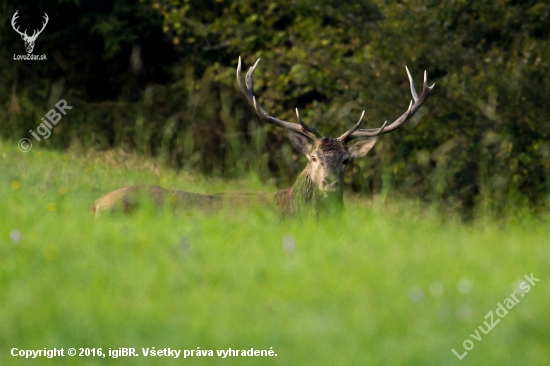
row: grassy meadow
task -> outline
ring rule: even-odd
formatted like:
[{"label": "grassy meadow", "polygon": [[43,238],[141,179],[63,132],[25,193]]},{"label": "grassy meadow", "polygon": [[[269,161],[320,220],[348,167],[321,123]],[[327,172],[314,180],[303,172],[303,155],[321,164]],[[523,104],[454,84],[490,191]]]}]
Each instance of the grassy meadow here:
[{"label": "grassy meadow", "polygon": [[[222,213],[206,217],[193,211],[176,215],[146,207],[132,214],[91,218],[87,206],[105,192],[130,184],[148,183],[198,192],[234,190],[275,191],[253,177],[227,181],[172,170],[155,161],[117,151],[103,152],[50,151],[36,146],[28,153],[20,152],[13,142],[0,141],[0,365],[181,365],[550,365],[550,259],[548,222],[520,216],[497,220],[482,216],[469,224],[414,202],[405,202],[391,198],[346,196],[346,209],[342,216],[284,220],[257,207],[235,214]],[[71,357],[27,359],[10,355],[11,349],[100,348],[106,354],[110,348],[134,347],[140,357]],[[487,335],[479,331],[480,341],[471,337],[489,312],[518,288],[518,281],[531,272],[539,280]],[[214,356],[168,357],[143,357],[141,348],[213,351]],[[274,357],[217,357],[216,350],[274,350]],[[464,354],[463,342],[469,338],[474,347],[461,361],[450,350]]]}]

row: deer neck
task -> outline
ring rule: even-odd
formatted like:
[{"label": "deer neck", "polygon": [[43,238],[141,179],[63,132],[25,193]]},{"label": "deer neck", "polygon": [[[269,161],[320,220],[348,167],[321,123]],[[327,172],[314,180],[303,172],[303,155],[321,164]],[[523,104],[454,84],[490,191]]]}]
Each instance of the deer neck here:
[{"label": "deer neck", "polygon": [[328,197],[316,187],[311,177],[310,166],[308,165],[298,176],[293,186],[287,189],[280,191],[276,194],[276,199],[284,214],[290,216],[297,213],[311,211],[316,212],[323,211],[325,206],[326,206],[332,201],[340,205],[343,201],[341,193],[331,197]]},{"label": "deer neck", "polygon": [[311,206],[315,200],[319,198],[320,194],[316,194],[314,184],[311,178],[310,170],[309,164],[299,175],[296,180],[292,188],[293,201],[299,206]]}]

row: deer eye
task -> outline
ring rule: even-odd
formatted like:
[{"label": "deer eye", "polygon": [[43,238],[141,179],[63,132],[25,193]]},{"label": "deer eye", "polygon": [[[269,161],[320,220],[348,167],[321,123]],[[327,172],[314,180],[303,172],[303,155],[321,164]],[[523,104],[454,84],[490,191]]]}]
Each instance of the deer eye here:
[{"label": "deer eye", "polygon": [[349,160],[349,158],[345,158],[342,162],[343,166],[344,165],[348,164]]},{"label": "deer eye", "polygon": [[311,156],[312,163],[313,162],[317,162],[317,158],[315,156]]}]

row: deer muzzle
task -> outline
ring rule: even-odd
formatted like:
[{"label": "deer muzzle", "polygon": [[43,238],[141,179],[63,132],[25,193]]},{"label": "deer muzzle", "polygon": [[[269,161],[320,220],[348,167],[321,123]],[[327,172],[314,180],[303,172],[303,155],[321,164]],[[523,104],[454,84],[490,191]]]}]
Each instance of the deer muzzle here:
[{"label": "deer muzzle", "polygon": [[325,177],[321,182],[321,190],[325,192],[334,192],[339,190],[340,186],[340,180],[336,177]]}]

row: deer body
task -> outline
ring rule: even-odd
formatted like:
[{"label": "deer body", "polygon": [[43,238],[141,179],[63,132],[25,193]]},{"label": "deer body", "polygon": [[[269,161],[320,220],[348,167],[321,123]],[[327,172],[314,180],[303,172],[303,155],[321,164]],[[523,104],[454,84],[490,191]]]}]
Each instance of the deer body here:
[{"label": "deer body", "polygon": [[292,216],[298,212],[311,208],[316,210],[321,208],[330,195],[334,202],[342,201],[343,192],[340,185],[336,183],[339,177],[333,177],[332,186],[327,183],[328,191],[321,191],[317,189],[314,183],[316,176],[312,174],[315,170],[311,161],[297,178],[293,186],[273,193],[257,192],[225,192],[213,194],[201,194],[175,189],[166,189],[156,185],[135,185],[119,189],[106,194],[90,205],[90,213],[95,216],[99,216],[101,212],[115,210],[129,212],[136,208],[143,196],[159,207],[167,205],[176,209],[180,208],[196,210],[206,213],[211,213],[226,209],[236,209],[240,207],[261,206],[278,212],[285,216]]},{"label": "deer body", "polygon": [[211,194],[200,194],[186,191],[171,189],[166,189],[156,185],[134,185],[113,191],[104,195],[90,205],[90,213],[95,216],[99,216],[101,212],[106,211],[118,210],[125,212],[129,212],[136,208],[143,198],[150,201],[157,206],[162,207],[166,205],[176,209],[181,208],[197,210],[207,213],[219,211],[224,208],[235,208],[242,204],[249,204],[267,205],[274,207],[274,197],[270,197],[270,194],[258,192],[235,192]]},{"label": "deer body", "polygon": [[304,175],[292,187],[272,193],[260,192],[224,192],[213,194],[201,194],[175,189],[166,189],[156,185],[135,185],[119,189],[106,194],[91,204],[89,208],[92,215],[98,217],[101,212],[118,210],[124,212],[129,212],[136,208],[143,197],[152,201],[157,207],[170,206],[177,210],[181,208],[201,211],[208,214],[220,211],[224,209],[231,210],[253,206],[259,206],[278,212],[284,216],[291,216],[297,213],[301,208],[305,209],[309,207],[320,207],[324,199],[315,199],[311,180]]},{"label": "deer body", "polygon": [[241,62],[240,57],[237,69],[237,80],[241,90],[262,121],[285,128],[292,145],[307,156],[309,161],[304,170],[300,173],[292,187],[273,193],[249,192],[233,192],[213,194],[200,194],[165,188],[153,185],[135,185],[107,193],[90,205],[90,212],[97,217],[102,211],[108,211],[118,208],[128,212],[135,207],[140,197],[144,196],[159,206],[169,204],[187,209],[199,210],[209,213],[218,211],[225,208],[232,209],[242,206],[259,205],[278,211],[285,216],[290,216],[300,212],[311,210],[317,212],[332,204],[341,205],[343,201],[343,185],[345,166],[350,159],[365,156],[375,144],[379,135],[393,131],[405,123],[420,107],[426,99],[433,86],[428,87],[425,74],[422,94],[418,98],[410,72],[407,70],[414,102],[410,103],[408,110],[396,120],[386,127],[386,122],[379,129],[359,129],[365,112],[353,127],[338,138],[325,138],[316,129],[305,124],[296,109],[298,124],[277,119],[268,114],[257,101],[253,93],[252,75],[259,61],[250,69],[243,80],[241,70]]}]

